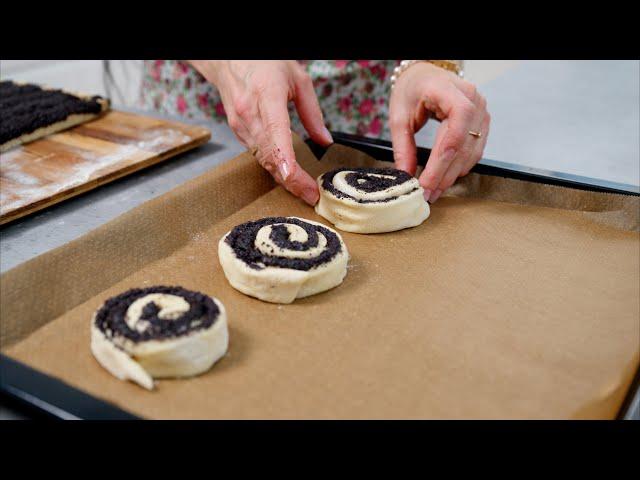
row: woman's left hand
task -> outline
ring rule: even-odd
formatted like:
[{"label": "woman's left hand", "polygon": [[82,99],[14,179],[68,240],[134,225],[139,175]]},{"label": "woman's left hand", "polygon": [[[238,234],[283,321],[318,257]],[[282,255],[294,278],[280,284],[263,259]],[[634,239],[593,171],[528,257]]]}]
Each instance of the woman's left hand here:
[{"label": "woman's left hand", "polygon": [[[461,176],[465,175],[481,158],[489,134],[490,117],[486,107],[486,101],[473,84],[460,78],[451,72],[426,62],[420,62],[412,65],[400,75],[391,94],[390,105],[390,126],[396,167],[415,175],[417,161],[415,135],[432,115],[441,121],[427,165],[420,176],[419,180],[425,191],[425,198],[432,203]],[[469,131],[481,133],[481,137],[471,135]]]}]

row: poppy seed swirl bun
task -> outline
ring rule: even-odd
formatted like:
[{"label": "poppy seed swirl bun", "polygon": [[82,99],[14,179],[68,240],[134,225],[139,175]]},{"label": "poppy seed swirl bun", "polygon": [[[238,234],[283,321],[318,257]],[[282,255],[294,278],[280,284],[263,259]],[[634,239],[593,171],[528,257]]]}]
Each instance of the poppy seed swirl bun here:
[{"label": "poppy seed swirl bun", "polygon": [[295,217],[268,217],[259,220],[247,222],[237,226],[222,237],[218,247],[219,259],[226,277],[232,286],[244,294],[272,303],[291,303],[297,298],[302,298],[333,288],[342,282],[346,274],[349,256],[346,246],[338,233],[322,224]]},{"label": "poppy seed swirl bun", "polygon": [[430,208],[423,195],[423,189],[416,178],[403,171],[391,168],[352,168],[344,167],[320,175],[317,180],[320,192],[319,201],[315,208],[316,212],[342,230],[357,233],[376,233],[389,232],[417,226],[427,219],[430,213]]},{"label": "poppy seed swirl bun", "polygon": [[228,345],[228,331],[226,313],[221,302],[204,294],[179,287],[156,286],[142,289],[132,289],[107,300],[94,315],[91,326],[91,350],[98,362],[113,375],[122,380],[130,380],[150,390],[154,387],[153,378],[186,377],[199,374],[207,370],[226,353]]}]

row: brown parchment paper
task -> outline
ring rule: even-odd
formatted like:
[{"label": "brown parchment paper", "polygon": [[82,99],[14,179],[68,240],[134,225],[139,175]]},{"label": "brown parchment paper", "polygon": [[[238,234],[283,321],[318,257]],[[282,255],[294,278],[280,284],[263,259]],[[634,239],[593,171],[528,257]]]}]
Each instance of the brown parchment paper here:
[{"label": "brown parchment paper", "polygon": [[[124,215],[77,240],[11,270],[1,277],[0,341],[4,354],[146,418],[614,418],[638,367],[640,328],[640,239],[637,231],[640,205],[637,197],[594,193],[472,174],[461,180],[451,193],[433,205],[431,217],[421,226],[399,232],[374,235],[342,234],[351,255],[348,274],[341,287],[288,305],[272,305],[243,295],[228,285],[217,259],[217,240],[237,223],[270,215],[295,215],[326,223],[313,210],[274,184],[248,153]],[[230,328],[230,352],[207,373],[188,380],[161,380],[153,393],[114,378],[99,366],[89,351],[89,324],[92,312],[107,298],[129,288],[173,283],[218,297],[227,306]],[[294,143],[299,162],[314,175],[343,164],[370,165],[376,162],[358,151],[334,145],[319,163],[299,139]]]}]

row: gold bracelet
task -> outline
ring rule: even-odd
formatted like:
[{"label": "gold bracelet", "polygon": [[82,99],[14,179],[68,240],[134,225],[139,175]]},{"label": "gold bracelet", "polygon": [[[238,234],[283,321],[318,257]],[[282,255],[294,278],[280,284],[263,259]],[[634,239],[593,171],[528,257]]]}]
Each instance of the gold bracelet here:
[{"label": "gold bracelet", "polygon": [[430,63],[438,67],[452,72],[461,77],[463,77],[462,61],[452,60],[402,60],[399,65],[395,67],[393,73],[390,78],[391,83],[392,90],[397,80],[403,72],[416,63],[422,62]]},{"label": "gold bracelet", "polygon": [[441,68],[454,72],[457,76],[463,77],[464,75],[462,67],[463,67],[463,61],[457,60],[427,60],[427,62],[431,63]]}]

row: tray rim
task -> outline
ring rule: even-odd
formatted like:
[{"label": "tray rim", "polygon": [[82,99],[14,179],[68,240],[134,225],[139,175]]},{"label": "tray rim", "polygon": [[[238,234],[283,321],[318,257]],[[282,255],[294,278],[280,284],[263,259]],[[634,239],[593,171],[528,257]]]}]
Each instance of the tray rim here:
[{"label": "tray rim", "polygon": [[[640,184],[638,186],[562,172],[529,167],[511,163],[483,158],[469,171],[483,175],[499,176],[533,182],[604,193],[612,193],[636,196],[640,196]],[[358,149],[383,161],[393,162],[393,156],[392,145],[390,141],[331,131],[335,143]],[[421,166],[425,166],[431,153],[431,149],[424,147],[417,147],[417,163]],[[319,159],[326,149],[317,145],[308,139],[307,143]]]}]

